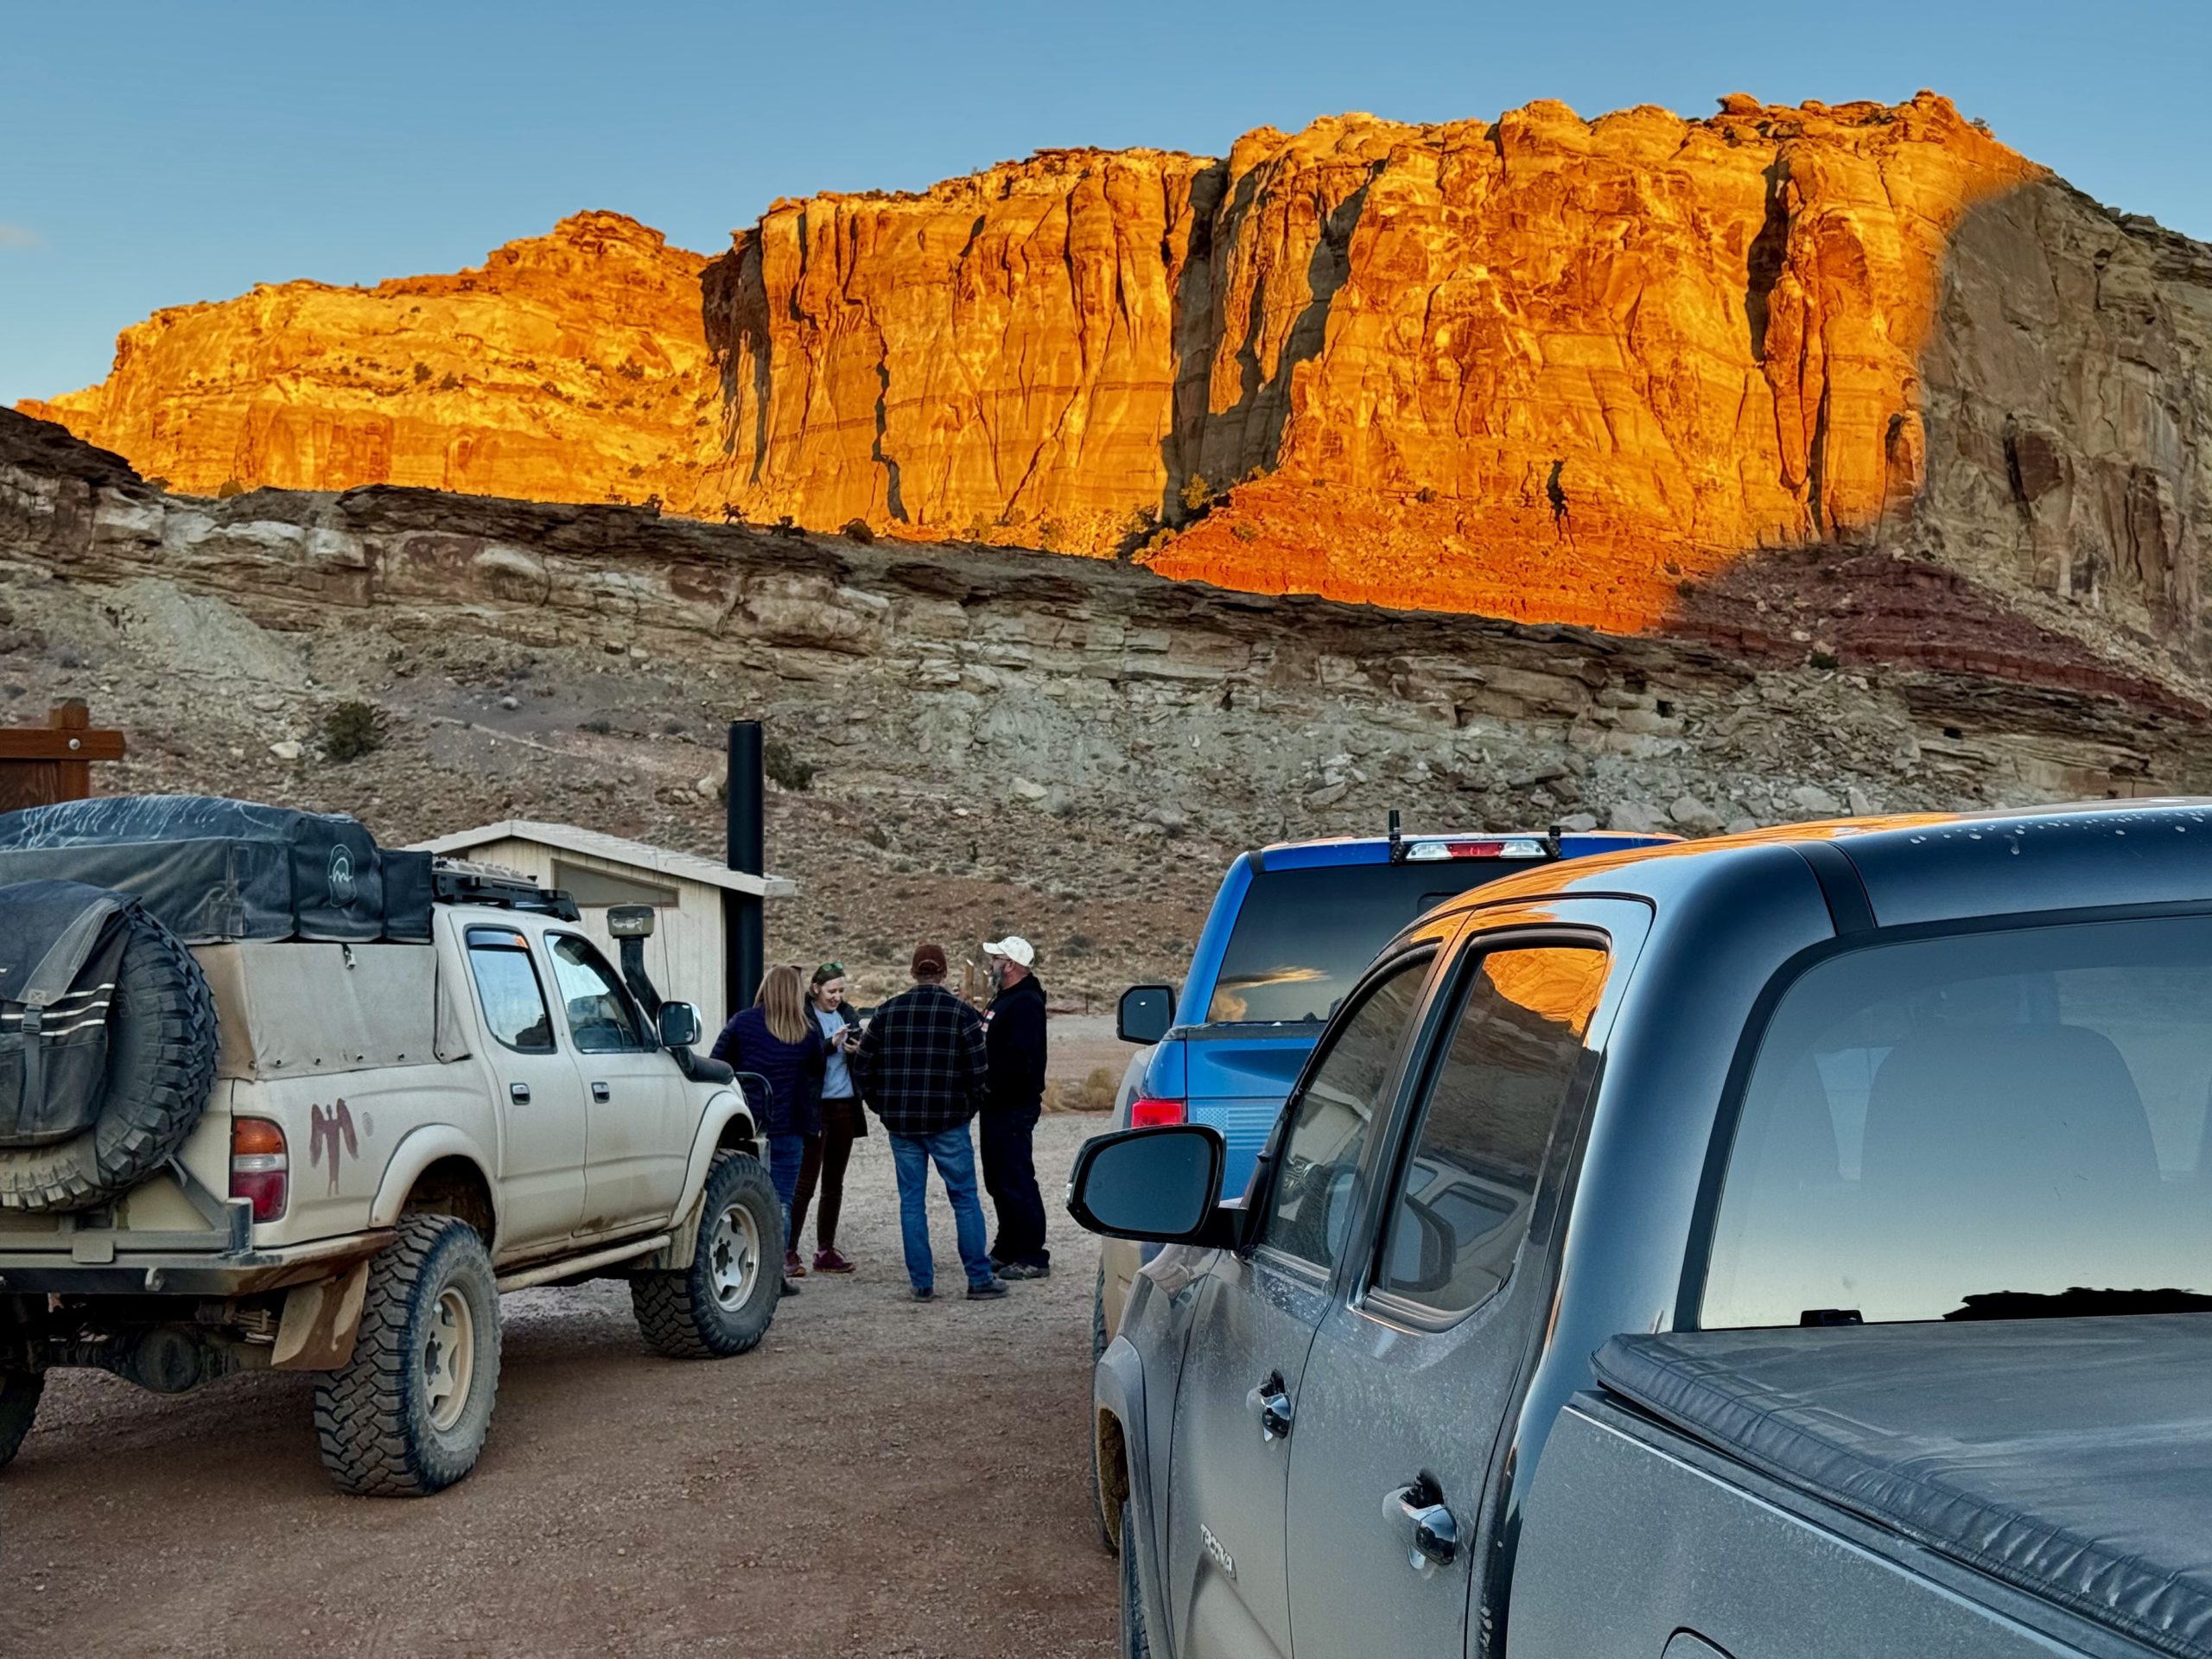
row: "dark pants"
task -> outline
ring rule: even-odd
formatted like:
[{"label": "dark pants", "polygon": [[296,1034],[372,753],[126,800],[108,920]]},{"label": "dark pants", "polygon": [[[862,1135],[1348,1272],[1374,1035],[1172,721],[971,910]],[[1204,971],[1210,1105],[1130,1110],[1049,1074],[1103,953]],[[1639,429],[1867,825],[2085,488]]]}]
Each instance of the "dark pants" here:
[{"label": "dark pants", "polygon": [[822,1103],[823,1134],[809,1138],[793,1199],[790,1247],[796,1251],[819,1180],[820,1205],[817,1224],[817,1251],[832,1249],[842,1211],[844,1181],[855,1141],[861,1105],[856,1099],[824,1099]]},{"label": "dark pants", "polygon": [[1048,1267],[1050,1254],[1046,1245],[1046,1217],[1034,1170],[1033,1136],[1040,1113],[1033,1107],[1025,1110],[985,1110],[978,1117],[984,1186],[991,1197],[997,1218],[997,1236],[989,1254],[1001,1262]]}]

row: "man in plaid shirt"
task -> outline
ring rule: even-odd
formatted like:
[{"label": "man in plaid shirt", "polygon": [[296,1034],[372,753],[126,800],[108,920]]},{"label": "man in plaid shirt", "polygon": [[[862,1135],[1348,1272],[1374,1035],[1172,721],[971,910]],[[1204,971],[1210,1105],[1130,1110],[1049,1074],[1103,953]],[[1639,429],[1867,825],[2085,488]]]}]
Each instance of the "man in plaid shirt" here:
[{"label": "man in plaid shirt", "polygon": [[880,1117],[889,1135],[899,1193],[903,1249],[916,1300],[934,1300],[934,1262],[929,1237],[926,1202],[929,1165],[934,1160],[953,1210],[957,1243],[971,1300],[1005,1295],[1007,1287],[992,1271],[986,1250],[986,1224],[978,1195],[974,1148],[968,1125],[983,1099],[987,1068],[985,1029],[978,1014],[944,988],[948,957],[941,946],[925,943],[915,950],[911,967],[915,986],[880,1007],[851,1059],[851,1070],[868,1107]]}]

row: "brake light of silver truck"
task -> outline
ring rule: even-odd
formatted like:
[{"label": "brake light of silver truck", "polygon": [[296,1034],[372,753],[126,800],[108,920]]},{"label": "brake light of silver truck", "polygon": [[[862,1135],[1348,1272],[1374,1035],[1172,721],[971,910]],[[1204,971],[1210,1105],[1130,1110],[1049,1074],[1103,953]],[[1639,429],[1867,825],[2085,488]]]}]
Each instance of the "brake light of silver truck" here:
[{"label": "brake light of silver truck", "polygon": [[1130,1128],[1142,1128],[1180,1124],[1187,1121],[1187,1103],[1185,1100],[1139,1096],[1131,1100],[1129,1119]]},{"label": "brake light of silver truck", "polygon": [[289,1201],[289,1150],[282,1127],[273,1121],[242,1116],[232,1119],[230,1169],[230,1196],[251,1202],[253,1222],[261,1223],[282,1218]]}]

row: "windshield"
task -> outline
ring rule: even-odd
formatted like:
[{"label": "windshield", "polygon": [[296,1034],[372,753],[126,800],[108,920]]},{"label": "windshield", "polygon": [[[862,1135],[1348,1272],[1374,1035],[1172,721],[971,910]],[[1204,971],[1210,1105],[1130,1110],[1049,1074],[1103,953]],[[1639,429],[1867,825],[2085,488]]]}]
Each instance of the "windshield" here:
[{"label": "windshield", "polygon": [[1413,918],[1457,894],[1529,864],[1487,859],[1435,862],[1361,865],[1268,871],[1255,874],[1236,920],[1205,1018],[1211,1023],[1318,1021],[1325,1020],[1384,944]]},{"label": "windshield", "polygon": [[1706,1328],[2166,1311],[2203,1306],[2212,1292],[2212,1190],[2204,1144],[2212,1077],[2212,919],[2194,918],[1995,931],[1878,947],[1827,961],[1799,978],[1777,1007],[1750,1080],[1726,1179],[1701,1316]]}]

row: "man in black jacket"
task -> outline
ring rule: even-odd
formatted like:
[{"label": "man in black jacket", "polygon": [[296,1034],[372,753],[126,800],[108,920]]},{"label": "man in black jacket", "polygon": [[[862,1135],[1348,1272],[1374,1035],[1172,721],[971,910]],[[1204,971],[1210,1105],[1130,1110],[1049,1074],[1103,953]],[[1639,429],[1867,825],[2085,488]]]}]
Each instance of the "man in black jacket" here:
[{"label": "man in black jacket", "polygon": [[953,1210],[958,1248],[972,1299],[1004,1295],[1007,1287],[993,1272],[984,1245],[985,1224],[976,1185],[975,1153],[968,1126],[983,1096],[986,1070],[984,1033],[979,1015],[944,986],[948,961],[942,946],[927,943],[917,948],[911,964],[915,986],[880,1007],[850,1058],[850,1069],[866,1103],[881,1119],[888,1134],[899,1194],[904,1255],[916,1300],[934,1300],[934,1262],[928,1233],[926,1198],[929,1166],[934,1161]]},{"label": "man in black jacket", "polygon": [[1018,935],[984,945],[997,989],[987,1018],[988,1083],[981,1123],[983,1179],[997,1214],[998,1233],[989,1255],[1004,1279],[1038,1279],[1050,1274],[1050,1255],[1046,1244],[1046,1217],[1033,1166],[1033,1133],[1039,1117],[1046,1070],[1046,996],[1033,970],[1034,948]]}]

